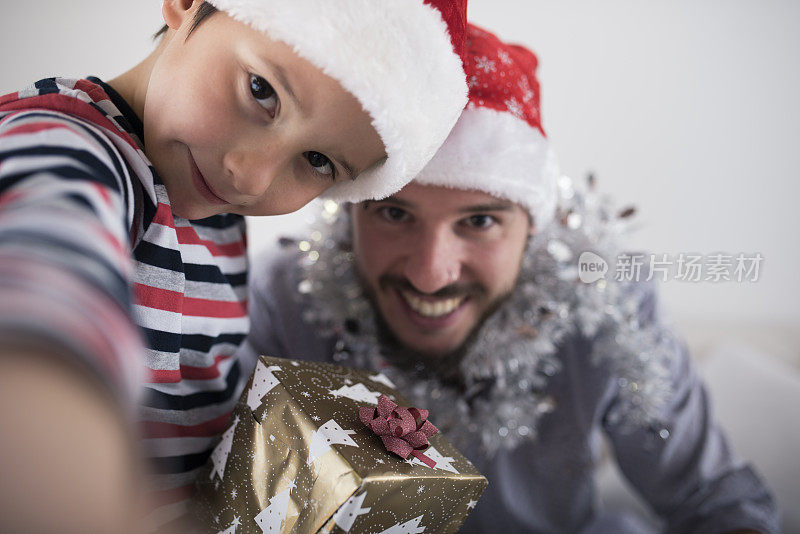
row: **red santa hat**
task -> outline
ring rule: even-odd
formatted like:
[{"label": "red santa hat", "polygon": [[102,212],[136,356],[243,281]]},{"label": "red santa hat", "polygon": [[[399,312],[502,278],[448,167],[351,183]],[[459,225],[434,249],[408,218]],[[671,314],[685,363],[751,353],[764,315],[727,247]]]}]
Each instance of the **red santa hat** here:
[{"label": "red santa hat", "polygon": [[537,227],[541,227],[551,220],[555,211],[557,191],[558,164],[541,125],[539,84],[536,77],[537,57],[529,50],[521,46],[503,43],[494,35],[468,23],[466,43],[465,66],[469,88],[469,102],[444,145],[415,180],[419,183],[468,190],[479,190],[500,198],[508,199],[525,207],[533,217]]},{"label": "red santa hat", "polygon": [[358,201],[391,195],[413,179],[437,151],[457,120],[467,100],[466,79],[461,60],[465,37],[467,0],[206,0],[214,7],[268,35],[293,47],[294,51],[336,80],[359,100],[384,144],[388,156],[383,162],[361,173],[356,180],[338,183],[326,192],[327,197],[341,201]]}]

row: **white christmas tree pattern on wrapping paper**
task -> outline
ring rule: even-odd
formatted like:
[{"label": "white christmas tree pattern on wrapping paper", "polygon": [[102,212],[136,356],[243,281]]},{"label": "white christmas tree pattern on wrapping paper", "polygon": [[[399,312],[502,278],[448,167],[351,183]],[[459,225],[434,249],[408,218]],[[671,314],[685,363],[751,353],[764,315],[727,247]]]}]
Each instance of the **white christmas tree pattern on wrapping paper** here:
[{"label": "white christmas tree pattern on wrapping paper", "polygon": [[370,380],[383,384],[391,388],[396,389],[396,387],[392,381],[383,373],[377,373],[377,374],[369,376]]},{"label": "white christmas tree pattern on wrapping paper", "polygon": [[291,480],[285,489],[270,499],[270,504],[255,517],[254,519],[263,533],[269,533],[276,534],[282,531],[282,525],[287,516],[287,512],[290,498],[290,491],[296,487],[294,480]]},{"label": "white christmas tree pattern on wrapping paper", "polygon": [[[435,447],[431,446],[422,452],[437,464],[433,469],[439,469],[451,472],[455,474],[459,474],[458,470],[452,466],[453,458],[451,457],[444,457]],[[413,465],[421,465],[428,466],[415,457],[413,457],[411,463]]]},{"label": "white christmas tree pattern on wrapping paper", "polygon": [[215,474],[218,474],[221,480],[224,476],[224,472],[232,446],[235,429],[239,422],[239,418],[238,416],[234,418],[233,423],[223,434],[220,442],[211,454],[211,459],[213,463],[213,467],[210,475],[210,479],[213,479]]},{"label": "white christmas tree pattern on wrapping paper", "polygon": [[366,497],[367,492],[363,492],[360,496],[351,496],[337,511],[332,518],[338,527],[347,532],[352,528],[353,524],[358,516],[368,513],[372,507],[361,508]]},{"label": "white christmas tree pattern on wrapping paper", "polygon": [[338,444],[358,447],[358,444],[348,435],[357,433],[353,430],[343,430],[339,424],[334,419],[330,419],[311,435],[309,457],[306,464],[311,465],[315,460],[327,452],[332,444]]},{"label": "white christmas tree pattern on wrapping paper", "polygon": [[261,405],[263,397],[279,383],[278,379],[274,376],[273,372],[282,370],[277,366],[267,366],[259,360],[256,367],[253,378],[252,386],[247,395],[247,403],[251,410],[255,410]]},{"label": "white christmas tree pattern on wrapping paper", "polygon": [[380,534],[420,534],[425,531],[425,527],[420,525],[423,515],[401,524],[397,524],[381,532]]},{"label": "white christmas tree pattern on wrapping paper", "polygon": [[378,404],[378,398],[382,393],[369,390],[363,383],[358,383],[352,386],[345,385],[336,390],[329,390],[329,393],[336,398],[341,397],[349,398],[357,402],[364,402],[376,405]]},{"label": "white christmas tree pattern on wrapping paper", "polygon": [[234,516],[234,519],[230,526],[226,530],[222,531],[219,531],[218,534],[235,534],[236,529],[236,525],[237,526],[241,525],[240,521],[238,517],[239,516]]}]

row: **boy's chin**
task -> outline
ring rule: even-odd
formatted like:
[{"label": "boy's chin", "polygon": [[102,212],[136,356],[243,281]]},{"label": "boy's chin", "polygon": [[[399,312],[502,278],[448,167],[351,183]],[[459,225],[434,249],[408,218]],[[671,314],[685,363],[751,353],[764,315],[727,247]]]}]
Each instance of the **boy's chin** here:
[{"label": "boy's chin", "polygon": [[184,204],[179,202],[171,204],[171,210],[173,214],[187,220],[199,220],[208,218],[220,212],[211,207],[191,204]]}]

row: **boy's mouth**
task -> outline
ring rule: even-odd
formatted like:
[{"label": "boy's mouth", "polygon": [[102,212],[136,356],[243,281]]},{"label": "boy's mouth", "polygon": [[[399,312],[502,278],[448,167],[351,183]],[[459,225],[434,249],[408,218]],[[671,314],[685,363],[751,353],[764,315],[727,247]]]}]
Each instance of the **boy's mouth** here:
[{"label": "boy's mouth", "polygon": [[210,203],[220,205],[229,203],[215,193],[200,171],[190,151],[188,151],[189,162],[192,174],[192,181],[194,186],[204,199]]}]

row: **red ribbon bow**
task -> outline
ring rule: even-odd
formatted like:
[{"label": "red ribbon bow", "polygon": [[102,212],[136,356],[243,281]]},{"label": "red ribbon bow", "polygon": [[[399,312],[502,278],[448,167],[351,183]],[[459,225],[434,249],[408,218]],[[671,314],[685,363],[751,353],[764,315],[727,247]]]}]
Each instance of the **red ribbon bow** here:
[{"label": "red ribbon bow", "polygon": [[439,432],[437,428],[427,420],[429,410],[422,410],[412,407],[400,407],[386,396],[380,395],[377,408],[369,407],[359,407],[359,416],[361,421],[381,438],[387,450],[405,459],[411,454],[432,468],[437,464],[422,452],[429,447],[428,438]]}]

